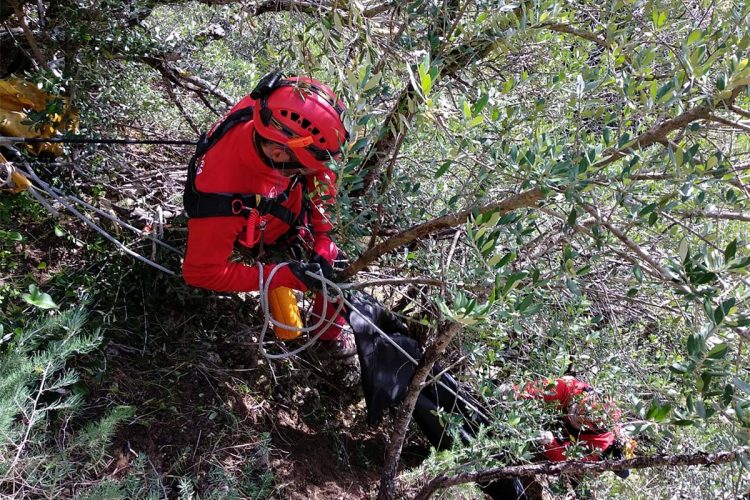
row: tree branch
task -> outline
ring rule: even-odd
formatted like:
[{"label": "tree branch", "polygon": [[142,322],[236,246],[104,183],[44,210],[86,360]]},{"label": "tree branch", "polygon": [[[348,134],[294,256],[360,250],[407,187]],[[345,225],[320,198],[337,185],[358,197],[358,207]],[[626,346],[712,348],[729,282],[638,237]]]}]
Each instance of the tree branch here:
[{"label": "tree branch", "polygon": [[332,9],[330,4],[306,2],[302,1],[284,0],[269,0],[256,5],[253,11],[253,15],[257,16],[265,13],[286,11],[303,12],[312,15],[319,15]]},{"label": "tree branch", "polygon": [[[421,100],[421,96],[410,81],[401,92],[394,106],[385,119],[381,128],[380,136],[370,148],[365,159],[359,168],[359,172],[364,173],[363,186],[350,194],[354,196],[360,196],[365,193],[376,179],[383,163],[394,148],[396,143],[396,136],[402,129],[402,120],[409,124],[416,112],[416,105],[411,112],[408,105],[411,99]],[[439,79],[455,77],[458,72],[473,63],[484,58],[494,50],[507,35],[506,27],[516,20],[521,11],[520,6],[513,11],[494,29],[475,37],[465,44],[454,47],[445,53],[439,51],[431,54],[430,60],[435,62],[438,68],[438,77],[433,82],[433,87]]]},{"label": "tree branch", "polygon": [[636,150],[641,150],[658,143],[668,145],[668,136],[671,132],[682,129],[694,121],[709,119],[714,108],[720,106],[731,106],[736,98],[743,90],[745,86],[736,86],[726,98],[718,101],[715,106],[705,104],[691,108],[676,116],[656,124],[645,132],[618,149],[605,152],[606,157],[593,165],[592,168],[600,168],[626,156]]},{"label": "tree branch", "polygon": [[376,279],[363,282],[359,282],[351,284],[350,288],[355,289],[359,289],[373,286],[396,285],[419,284],[435,287],[441,287],[445,285],[443,281],[431,278],[421,277],[415,277],[413,278],[402,278],[380,279]]},{"label": "tree branch", "polygon": [[738,114],[746,118],[750,118],[750,111],[747,111],[735,105],[731,105],[730,104],[729,109]]},{"label": "tree branch", "polygon": [[750,126],[748,126],[739,122],[735,122],[712,114],[708,116],[708,120],[723,124],[733,128],[735,128],[746,131],[746,132],[750,132]]},{"label": "tree branch", "polygon": [[541,29],[541,28],[563,33],[571,34],[590,41],[606,49],[610,48],[609,42],[593,33],[588,31],[578,29],[568,24],[548,22],[533,26],[533,28]]},{"label": "tree branch", "polygon": [[534,206],[545,197],[540,188],[535,188],[517,194],[498,202],[490,203],[475,209],[469,209],[440,217],[412,227],[395,235],[365,252],[339,275],[343,279],[353,276],[381,256],[401,246],[422,238],[430,234],[443,229],[454,227],[464,223],[473,212],[485,213],[497,210],[503,214],[519,208],[525,208]]},{"label": "tree branch", "polygon": [[34,56],[35,62],[39,68],[47,70],[49,69],[47,64],[46,59],[41,51],[31,30],[28,26],[25,19],[25,14],[21,6],[25,2],[14,4],[14,12],[22,29],[24,36],[29,44],[29,45]]},{"label": "tree branch", "polygon": [[461,323],[445,323],[438,333],[435,340],[427,349],[422,357],[410,383],[403,401],[399,407],[389,445],[386,454],[385,466],[381,477],[380,488],[377,498],[379,500],[392,500],[395,496],[395,481],[403,443],[416,403],[425,381],[430,373],[435,362],[442,354],[452,339],[462,328]]},{"label": "tree branch", "polygon": [[516,477],[532,477],[536,475],[556,475],[590,473],[599,473],[609,471],[619,471],[657,467],[667,467],[705,465],[717,465],[729,463],[735,461],[737,457],[747,452],[747,448],[740,448],[733,451],[726,451],[714,453],[701,453],[681,455],[660,455],[639,457],[627,460],[613,460],[593,462],[576,461],[556,462],[547,462],[535,464],[501,467],[477,472],[463,473],[451,476],[439,476],[431,480],[419,491],[413,500],[427,500],[438,489],[471,482],[478,482],[483,483],[498,479]]},{"label": "tree branch", "polygon": [[160,72],[165,79],[185,89],[198,93],[207,92],[213,95],[230,107],[236,103],[236,100],[224,92],[215,85],[199,77],[190,74],[184,70],[171,65],[169,62],[161,58],[152,56],[144,56],[137,59]]},{"label": "tree branch", "polygon": [[699,217],[715,219],[732,220],[736,220],[750,222],[750,216],[743,213],[717,210],[695,210],[693,211],[681,211],[676,213],[682,216],[691,217]]}]

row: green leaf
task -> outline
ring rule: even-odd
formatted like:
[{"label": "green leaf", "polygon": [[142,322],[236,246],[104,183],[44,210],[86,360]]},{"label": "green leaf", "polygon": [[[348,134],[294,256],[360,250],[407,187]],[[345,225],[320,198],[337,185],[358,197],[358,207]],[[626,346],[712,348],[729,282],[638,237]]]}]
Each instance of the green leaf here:
[{"label": "green leaf", "polygon": [[493,268],[497,269],[501,268],[507,264],[512,260],[515,259],[516,255],[514,252],[510,252],[503,255],[497,254],[488,261],[488,265]]},{"label": "green leaf", "polygon": [[23,237],[20,232],[12,231],[8,231],[0,230],[0,240],[11,241],[16,241],[18,242],[23,241]]},{"label": "green leaf", "polygon": [[382,77],[382,72],[380,72],[373,75],[372,76],[372,77],[368,79],[363,88],[363,91],[366,92],[372,89],[378,85],[379,84]]},{"label": "green leaf", "polygon": [[735,386],[736,387],[741,391],[745,393],[750,395],[750,384],[746,382],[735,376],[733,379]]},{"label": "green leaf", "polygon": [[687,39],[687,44],[690,45],[702,39],[703,35],[701,30],[696,29],[692,31],[691,32]]},{"label": "green leaf", "polygon": [[680,241],[678,249],[678,253],[682,262],[685,262],[689,252],[689,243],[686,238],[684,238]]},{"label": "green leaf", "polygon": [[724,251],[724,258],[725,262],[728,262],[734,258],[736,253],[737,247],[737,239],[734,239],[733,241],[729,243]]},{"label": "green leaf", "polygon": [[638,215],[639,217],[643,217],[648,214],[654,211],[654,210],[657,206],[657,203],[651,203],[647,205],[642,209],[641,209]]},{"label": "green leaf", "polygon": [[747,257],[739,261],[734,261],[729,267],[730,270],[741,269],[749,266],[750,264],[750,257]]},{"label": "green leaf", "polygon": [[58,305],[52,300],[51,296],[40,291],[34,283],[29,286],[29,293],[22,294],[22,298],[28,303],[41,309],[51,309],[58,308]]},{"label": "green leaf", "polygon": [[469,127],[472,128],[480,124],[484,121],[484,115],[475,115],[469,122]]},{"label": "green leaf", "polygon": [[472,118],[472,114],[471,107],[468,101],[464,99],[463,106],[463,111],[464,117],[466,120],[470,120]]},{"label": "green leaf", "polygon": [[567,218],[567,223],[570,227],[575,226],[578,213],[577,214],[577,210],[574,206]]},{"label": "green leaf", "polygon": [[698,415],[699,416],[704,419],[708,416],[706,410],[705,405],[702,399],[697,399],[695,402],[695,410]]},{"label": "green leaf", "polygon": [[580,297],[582,293],[580,289],[580,288],[576,282],[570,278],[566,278],[566,286],[570,292],[574,294],[575,296]]},{"label": "green leaf", "polygon": [[728,345],[725,343],[720,343],[715,346],[707,353],[707,357],[713,359],[721,359],[725,357],[728,351]]},{"label": "green leaf", "polygon": [[452,160],[446,160],[438,169],[435,174],[435,178],[438,178],[445,174],[453,162]]},{"label": "green leaf", "polygon": [[672,408],[670,404],[666,404],[662,405],[658,403],[653,403],[649,409],[646,414],[646,420],[652,420],[656,422],[661,422],[667,417],[670,412]]},{"label": "green leaf", "polygon": [[689,419],[677,419],[672,421],[672,425],[681,426],[690,426],[694,424],[694,421]]},{"label": "green leaf", "polygon": [[429,95],[432,87],[432,80],[428,72],[422,72],[422,68],[420,65],[419,70],[420,82],[422,91],[425,96]]},{"label": "green leaf", "polygon": [[516,310],[519,312],[523,313],[525,309],[526,309],[532,304],[533,300],[533,294],[529,293],[531,294],[526,295],[524,299],[516,306]]},{"label": "green leaf", "polygon": [[642,269],[639,265],[635,265],[633,268],[633,273],[635,277],[639,283],[643,283],[644,275]]},{"label": "green leaf", "polygon": [[503,296],[506,296],[509,291],[516,285],[516,283],[527,276],[527,272],[522,271],[511,274],[507,278],[505,284],[503,288]]},{"label": "green leaf", "polygon": [[652,18],[655,28],[659,28],[664,25],[667,19],[667,13],[664,11],[660,11],[655,9],[652,13]]},{"label": "green leaf", "polygon": [[482,93],[482,94],[479,99],[474,105],[472,110],[474,114],[478,114],[479,113],[484,109],[487,104],[489,99],[489,95],[486,93]]},{"label": "green leaf", "polygon": [[698,357],[702,353],[704,346],[704,342],[703,337],[697,334],[692,334],[688,336],[687,345],[687,350],[689,355],[693,357]]},{"label": "green leaf", "polygon": [[685,374],[688,372],[688,368],[685,364],[681,363],[675,363],[669,367],[670,371],[671,371],[678,374]]},{"label": "green leaf", "polygon": [[720,324],[729,313],[734,306],[736,302],[735,298],[730,298],[725,301],[713,311],[713,317],[714,321],[717,325]]}]

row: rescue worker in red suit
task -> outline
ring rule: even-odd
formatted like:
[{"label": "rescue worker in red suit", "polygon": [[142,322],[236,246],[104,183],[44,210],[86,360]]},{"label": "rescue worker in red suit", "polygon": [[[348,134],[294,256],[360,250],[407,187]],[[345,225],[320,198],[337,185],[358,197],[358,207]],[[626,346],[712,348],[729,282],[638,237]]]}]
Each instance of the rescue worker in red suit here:
[{"label": "rescue worker in red suit", "polygon": [[[545,459],[554,462],[572,460],[595,461],[607,459],[633,458],[636,445],[635,441],[626,437],[620,428],[621,412],[611,403],[602,399],[590,385],[571,376],[566,376],[556,379],[549,379],[526,384],[522,389],[512,388],[517,398],[541,400],[555,407],[560,416],[553,430],[544,429],[538,442],[543,446],[542,451]],[[539,488],[534,479],[507,478],[485,486],[485,492],[489,491],[492,498],[507,500],[528,500],[532,495],[527,495],[527,491],[532,492]],[[630,475],[628,470],[614,472],[621,478],[626,478]],[[578,478],[572,475],[568,477],[574,487],[578,485]]]},{"label": "rescue worker in red suit", "polygon": [[558,436],[548,431],[544,433],[543,445],[546,458],[551,461],[565,461],[571,459],[566,452],[574,443],[590,452],[581,457],[573,457],[586,461],[594,461],[601,460],[605,454],[622,454],[617,438],[621,431],[620,425],[621,413],[615,406],[601,399],[590,385],[571,376],[566,376],[559,379],[529,384],[525,388],[523,397],[540,399],[548,403],[552,403],[562,411]]},{"label": "rescue worker in red suit", "polygon": [[[274,245],[284,250],[294,242],[304,241],[310,262],[291,262],[277,271],[270,285],[271,289],[282,286],[302,291],[319,288],[320,282],[305,273],[311,271],[330,277],[339,250],[328,234],[332,229],[330,210],[336,199],[336,176],[326,165],[341,156],[341,148],[348,136],[342,120],[346,108],[329,87],[311,78],[297,77],[286,78],[277,71],[262,78],[253,93],[243,99],[202,138],[192,161],[185,193],[185,207],[189,217],[187,249],[183,265],[183,277],[189,285],[218,291],[233,292],[257,291],[259,286],[258,266],[229,260],[236,243],[252,248]],[[328,330],[318,338],[333,350],[342,349],[342,355],[354,355],[353,345],[340,333],[344,319],[338,317],[323,326]],[[318,294],[312,311],[319,314],[322,309],[322,298]],[[263,264],[264,276],[268,276],[276,264]]]}]

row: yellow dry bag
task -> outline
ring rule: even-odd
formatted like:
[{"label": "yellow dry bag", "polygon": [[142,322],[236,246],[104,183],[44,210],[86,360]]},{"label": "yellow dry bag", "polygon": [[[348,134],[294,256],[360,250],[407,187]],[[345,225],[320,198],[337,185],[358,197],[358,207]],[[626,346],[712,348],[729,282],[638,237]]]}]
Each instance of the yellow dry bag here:
[{"label": "yellow dry bag", "polygon": [[[301,328],[303,325],[296,297],[292,289],[285,287],[278,287],[269,291],[269,304],[272,317],[277,321],[285,325]],[[274,325],[274,330],[277,337],[283,340],[290,340],[298,338],[302,332],[284,328]]]}]

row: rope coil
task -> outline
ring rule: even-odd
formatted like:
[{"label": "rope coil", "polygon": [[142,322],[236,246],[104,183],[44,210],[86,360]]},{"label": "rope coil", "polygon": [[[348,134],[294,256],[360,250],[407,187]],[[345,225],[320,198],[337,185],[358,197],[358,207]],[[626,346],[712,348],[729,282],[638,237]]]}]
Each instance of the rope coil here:
[{"label": "rope coil", "polygon": [[[319,320],[313,326],[301,328],[279,322],[271,316],[268,298],[268,294],[272,280],[277,271],[289,263],[281,263],[274,267],[265,280],[262,264],[257,263],[259,270],[259,281],[260,301],[265,320],[258,338],[258,346],[262,355],[269,360],[282,360],[295,356],[312,346],[327,329],[321,327],[320,332],[299,348],[280,354],[272,354],[267,352],[263,345],[266,333],[270,324],[294,331],[307,332],[313,331],[325,323],[331,325],[345,306],[354,311],[358,309],[344,296],[344,289],[353,288],[355,284],[339,284],[328,279],[321,273],[314,273],[306,271],[307,275],[320,281],[324,298],[322,311]],[[485,414],[473,404],[439,379],[442,373],[437,376],[431,376],[425,383],[426,385],[435,383],[450,393],[483,419],[490,420]],[[413,357],[387,334],[367,317],[362,315],[363,319],[381,336],[409,360],[414,366],[419,366],[419,361]],[[333,300],[338,302],[337,309],[330,319],[326,319],[326,314],[329,303],[328,289],[335,291],[336,295]]]}]

